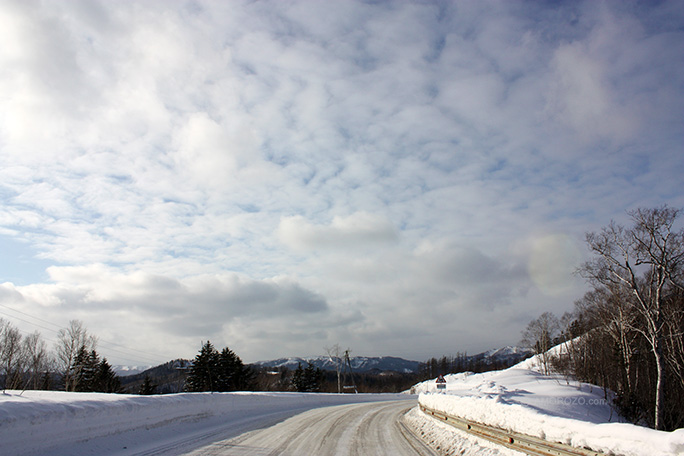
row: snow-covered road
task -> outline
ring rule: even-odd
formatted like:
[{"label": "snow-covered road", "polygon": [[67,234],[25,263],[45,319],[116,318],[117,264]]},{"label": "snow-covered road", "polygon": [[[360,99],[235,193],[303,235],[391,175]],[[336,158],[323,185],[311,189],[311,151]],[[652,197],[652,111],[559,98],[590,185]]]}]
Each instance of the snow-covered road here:
[{"label": "snow-covered road", "polygon": [[340,456],[355,455],[432,456],[437,455],[409,430],[402,422],[402,417],[407,411],[415,406],[415,399],[403,401],[348,405],[320,408],[300,414],[271,427],[247,433],[236,438],[220,441],[188,454],[194,456],[237,456],[294,455]]},{"label": "snow-covered road", "polygon": [[352,395],[297,393],[191,393],[158,396],[143,396],[89,393],[68,393],[37,391],[7,391],[0,395],[0,455],[25,456],[48,455],[54,456],[109,455],[145,456],[160,455],[170,456],[184,454],[218,441],[236,437],[246,432],[270,426],[304,411],[332,405],[398,400],[412,398],[412,404],[416,403],[415,396],[384,394],[380,395],[364,394]]}]

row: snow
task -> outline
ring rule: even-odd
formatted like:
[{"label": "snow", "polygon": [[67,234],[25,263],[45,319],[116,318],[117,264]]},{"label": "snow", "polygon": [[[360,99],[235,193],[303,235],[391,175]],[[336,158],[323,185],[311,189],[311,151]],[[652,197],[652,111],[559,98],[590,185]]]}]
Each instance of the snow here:
[{"label": "snow", "polygon": [[489,350],[483,353],[485,358],[503,358],[520,355],[528,355],[532,353],[530,349],[514,346],[509,345],[502,348],[494,349]]},{"label": "snow", "polygon": [[[142,455],[180,455],[219,440],[235,437],[245,432],[272,425],[298,413],[317,407],[371,401],[406,399],[411,396],[388,394],[342,394],[247,392],[223,393],[190,393],[150,396],[34,391],[7,391],[0,395],[0,449],[1,455]],[[413,387],[421,404],[446,413],[509,430],[611,454],[630,456],[671,456],[684,454],[684,428],[671,432],[657,431],[623,422],[615,413],[601,388],[555,375],[541,375],[538,357],[533,357],[505,370],[477,374],[467,373],[446,375],[446,391],[438,391],[434,379]],[[479,455],[513,455],[518,453],[472,436],[431,418],[415,408],[404,417],[411,427],[442,454]]]},{"label": "snow", "polygon": [[407,399],[406,395],[385,394],[381,395],[366,394],[350,395],[328,394],[244,392],[228,393],[187,393],[151,396],[37,391],[7,391],[0,396],[0,455],[39,455],[43,454],[76,456],[90,454],[106,455],[127,454],[182,454],[217,440],[234,437],[248,431],[274,424],[297,413],[317,407],[368,401]]},{"label": "snow", "polygon": [[425,416],[417,406],[408,412],[403,418],[406,424],[431,447],[441,455],[448,456],[454,455],[463,456],[524,456],[524,454],[467,433],[442,422]]},{"label": "snow", "polygon": [[684,428],[671,432],[663,432],[626,423],[614,412],[602,388],[587,384],[576,382],[559,375],[542,375],[538,357],[533,357],[508,369],[477,374],[465,373],[446,375],[446,390],[438,391],[434,380],[424,382],[415,386],[413,391],[420,393],[419,401],[422,405],[445,413],[505,429],[579,447],[585,447],[606,453],[630,456],[671,456],[684,454]]},{"label": "snow", "polygon": [[117,375],[124,377],[125,376],[130,376],[138,374],[154,367],[149,365],[143,366],[137,366],[119,365],[115,365],[111,367]]}]

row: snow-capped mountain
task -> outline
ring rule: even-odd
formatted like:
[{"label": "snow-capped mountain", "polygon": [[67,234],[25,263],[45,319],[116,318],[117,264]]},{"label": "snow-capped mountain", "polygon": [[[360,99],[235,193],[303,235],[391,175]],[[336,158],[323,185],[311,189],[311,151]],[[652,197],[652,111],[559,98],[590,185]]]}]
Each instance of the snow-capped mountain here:
[{"label": "snow-capped mountain", "polygon": [[[350,358],[350,363],[354,372],[385,371],[392,371],[406,373],[416,372],[419,368],[419,362],[396,357],[364,357],[358,356]],[[328,356],[318,356],[320,357],[306,358],[295,357],[291,358],[283,358],[267,361],[254,362],[254,366],[276,369],[284,367],[291,369],[296,369],[300,363],[305,368],[309,361],[315,366],[323,370],[335,371],[335,364]]]},{"label": "snow-capped mountain", "polygon": [[[385,371],[392,371],[404,373],[419,372],[421,362],[408,360],[396,357],[367,357],[357,356],[349,359],[354,372]],[[512,365],[531,355],[532,351],[526,348],[511,346],[501,348],[495,349],[466,357],[473,361],[481,361],[488,365],[499,364]],[[335,371],[335,363],[327,355],[309,358],[291,357],[253,363],[254,366],[271,369],[286,368],[293,370],[297,368],[300,363],[305,368],[310,361],[314,366],[324,370]]]},{"label": "snow-capped mountain", "polygon": [[135,375],[143,372],[153,367],[154,366],[134,366],[120,365],[116,365],[111,367],[117,375],[122,377],[127,376]]},{"label": "snow-capped mountain", "polygon": [[532,355],[533,351],[532,349],[514,346],[507,346],[497,349],[493,349],[473,356],[474,359],[482,359],[489,362],[507,362],[512,364]]}]

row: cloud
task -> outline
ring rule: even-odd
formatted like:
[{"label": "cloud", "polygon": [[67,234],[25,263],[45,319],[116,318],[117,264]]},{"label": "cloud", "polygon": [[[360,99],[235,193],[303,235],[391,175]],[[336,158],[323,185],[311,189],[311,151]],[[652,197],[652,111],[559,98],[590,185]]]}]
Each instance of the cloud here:
[{"label": "cloud", "polygon": [[569,125],[585,141],[597,138],[601,139],[606,138],[621,142],[633,138],[638,131],[637,127],[640,123],[628,100],[618,100],[610,81],[609,61],[603,53],[589,51],[587,43],[582,42],[563,45],[556,50],[553,60],[555,87],[555,91],[552,95],[552,109],[561,121]]},{"label": "cloud", "polygon": [[[357,351],[402,355],[409,340],[417,356],[432,355],[434,345],[484,349],[516,338],[526,319],[547,308],[566,311],[584,288],[567,277],[583,234],[637,206],[683,205],[681,158],[683,97],[681,7],[677,2],[537,4],[522,2],[420,4],[292,2],[146,2],[9,2],[0,5],[0,99],[0,232],[35,251],[40,268],[51,264],[49,280],[18,280],[14,287],[38,311],[64,309],[54,319],[82,317],[106,334],[142,340],[142,328],[150,329],[145,342],[177,348],[207,336],[239,341],[246,357],[301,355],[319,342],[357,344]],[[6,264],[23,260],[6,251]],[[307,326],[314,341],[307,345]]]},{"label": "cloud", "polygon": [[397,233],[389,221],[381,216],[363,212],[358,212],[346,217],[335,216],[329,226],[314,225],[308,222],[301,216],[288,217],[281,220],[278,230],[280,239],[287,245],[295,248],[314,249],[322,248],[349,249],[356,249],[371,245],[388,243],[397,240]]},{"label": "cloud", "polygon": [[[230,343],[224,337],[224,329],[239,321],[243,324],[260,326],[271,321],[275,322],[285,319],[301,320],[316,315],[316,319],[326,319],[331,309],[323,296],[286,277],[278,277],[262,280],[254,280],[231,273],[199,276],[183,279],[151,274],[141,271],[126,274],[101,264],[87,266],[47,268],[52,283],[21,286],[5,283],[0,286],[3,302],[34,316],[39,315],[45,320],[66,324],[65,315],[83,320],[92,332],[110,340],[125,336],[129,347],[149,345],[152,352],[169,353],[168,348],[164,348],[164,339],[169,337],[191,342],[209,338],[219,343]],[[188,357],[192,352],[182,348],[176,340],[169,345],[185,352]]]},{"label": "cloud", "polygon": [[528,267],[530,276],[537,287],[546,294],[553,296],[561,295],[578,286],[577,281],[573,276],[582,261],[582,253],[574,240],[565,234],[545,235],[533,240]]}]

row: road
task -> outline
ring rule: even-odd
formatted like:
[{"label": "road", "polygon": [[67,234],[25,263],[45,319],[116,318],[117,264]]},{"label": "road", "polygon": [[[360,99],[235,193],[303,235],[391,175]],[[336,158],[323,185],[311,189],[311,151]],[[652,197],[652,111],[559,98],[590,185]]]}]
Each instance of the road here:
[{"label": "road", "polygon": [[234,438],[217,442],[189,453],[188,456],[261,456],[270,455],[303,456],[390,455],[394,456],[409,455],[435,456],[436,454],[404,426],[401,419],[405,412],[415,406],[415,400],[356,404],[319,408],[295,416],[273,426],[243,434]]}]

